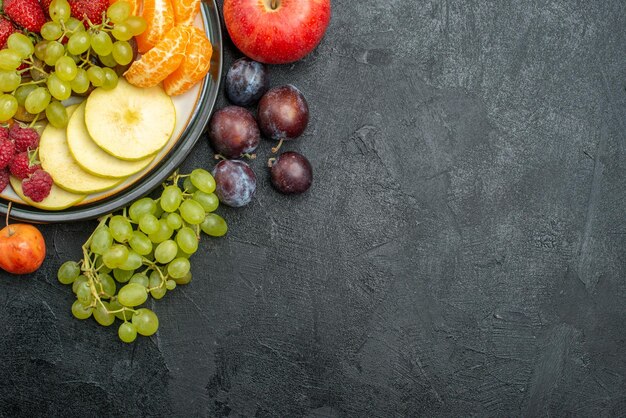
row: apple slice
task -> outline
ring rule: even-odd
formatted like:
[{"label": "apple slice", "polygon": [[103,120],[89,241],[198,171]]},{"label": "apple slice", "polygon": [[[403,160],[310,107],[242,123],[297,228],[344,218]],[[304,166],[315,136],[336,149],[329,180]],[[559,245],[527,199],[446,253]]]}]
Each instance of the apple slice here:
[{"label": "apple slice", "polygon": [[[49,124],[44,130],[40,138],[39,151],[39,157],[43,169],[47,171],[51,176],[55,184],[64,189],[73,193],[86,194],[95,193],[109,189],[120,183],[123,179],[109,179],[95,176],[83,170],[72,156],[67,143],[67,139],[66,130],[57,128]],[[69,116],[76,110],[77,105],[74,105],[67,108]]]},{"label": "apple slice", "polygon": [[32,206],[41,209],[53,211],[62,210],[75,205],[82,201],[85,197],[85,195],[72,193],[62,189],[59,187],[53,184],[49,196],[40,202],[35,202],[24,195],[22,188],[21,180],[12,176],[10,178],[10,183],[13,189],[18,196],[27,203]]},{"label": "apple slice", "polygon": [[85,122],[89,133],[94,142],[106,152],[120,159],[134,161],[143,159],[154,154],[164,147],[171,137],[175,127],[176,119],[176,110],[171,99],[160,86],[141,88],[132,85],[120,78],[117,86],[110,90],[99,88],[93,91],[86,102],[85,115]]},{"label": "apple slice", "polygon": [[67,128],[67,140],[70,151],[79,166],[86,171],[96,176],[111,178],[123,178],[134,174],[140,171],[150,164],[154,157],[152,156],[136,161],[129,161],[121,160],[103,151],[93,140],[90,136],[85,123],[85,101],[74,112],[69,120]]}]

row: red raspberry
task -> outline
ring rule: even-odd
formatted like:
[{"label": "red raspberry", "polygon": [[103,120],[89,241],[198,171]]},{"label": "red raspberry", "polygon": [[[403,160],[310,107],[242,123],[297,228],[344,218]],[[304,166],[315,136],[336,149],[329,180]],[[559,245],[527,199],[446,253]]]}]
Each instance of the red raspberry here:
[{"label": "red raspberry", "polygon": [[0,194],[5,189],[10,182],[10,173],[7,167],[4,169],[0,170]]},{"label": "red raspberry", "polygon": [[41,169],[41,164],[31,161],[31,155],[27,152],[21,152],[14,157],[9,166],[10,171],[12,175],[20,179],[24,179],[28,177],[36,171]]},{"label": "red raspberry", "polygon": [[49,8],[52,1],[53,0],[39,0],[39,4],[40,3],[45,15],[48,16],[49,16]]},{"label": "red raspberry", "polygon": [[14,22],[32,32],[39,32],[46,20],[41,4],[36,0],[4,0],[3,5],[4,13]]},{"label": "red raspberry", "polygon": [[22,181],[22,187],[24,195],[28,197],[35,202],[40,202],[46,198],[50,193],[53,183],[52,178],[49,173],[43,170],[39,169],[32,174],[29,178]]},{"label": "red raspberry", "polygon": [[28,150],[32,150],[36,149],[39,145],[39,141],[40,137],[36,130],[29,128],[22,127],[18,123],[14,123],[9,130],[9,138],[14,141],[16,148],[16,152],[20,153]]},{"label": "red raspberry", "polygon": [[8,38],[12,33],[17,32],[11,21],[1,16],[0,21],[0,48],[4,48],[6,46],[6,42]]},{"label": "red raspberry", "polygon": [[0,169],[6,168],[13,160],[16,153],[15,144],[8,139],[0,138]]}]

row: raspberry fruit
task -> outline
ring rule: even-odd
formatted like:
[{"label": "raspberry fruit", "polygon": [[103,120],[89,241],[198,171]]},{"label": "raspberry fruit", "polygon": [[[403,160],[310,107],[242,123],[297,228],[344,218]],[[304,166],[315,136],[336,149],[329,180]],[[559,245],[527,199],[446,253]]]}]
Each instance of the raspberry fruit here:
[{"label": "raspberry fruit", "polygon": [[20,153],[28,150],[32,150],[36,149],[39,145],[39,141],[40,137],[36,130],[29,128],[22,127],[18,123],[14,123],[11,127],[9,131],[9,137],[15,144],[16,152]]},{"label": "raspberry fruit", "polygon": [[71,15],[76,18],[87,23],[87,21],[95,25],[102,24],[103,14],[109,6],[109,0],[68,0],[71,8]]},{"label": "raspberry fruit", "polygon": [[9,169],[5,168],[1,170],[0,171],[0,194],[7,187],[10,182],[10,174]]},{"label": "raspberry fruit", "polygon": [[6,168],[13,160],[16,153],[15,144],[8,139],[0,138],[0,169]]},{"label": "raspberry fruit", "polygon": [[22,152],[15,155],[15,156],[9,165],[9,168],[12,175],[20,179],[25,179],[38,170],[41,169],[41,165],[37,162],[34,161],[33,155],[29,154],[29,152]]},{"label": "raspberry fruit", "polygon": [[23,180],[22,184],[23,194],[35,202],[40,202],[46,198],[50,193],[53,184],[53,180],[49,173],[41,169],[39,169],[32,174],[28,179]]},{"label": "raspberry fruit", "polygon": [[0,48],[4,48],[6,46],[6,42],[8,38],[12,33],[17,32],[11,21],[3,17],[0,20]]},{"label": "raspberry fruit", "polygon": [[3,5],[4,13],[14,22],[32,32],[39,32],[46,20],[41,4],[36,0],[4,0]]}]

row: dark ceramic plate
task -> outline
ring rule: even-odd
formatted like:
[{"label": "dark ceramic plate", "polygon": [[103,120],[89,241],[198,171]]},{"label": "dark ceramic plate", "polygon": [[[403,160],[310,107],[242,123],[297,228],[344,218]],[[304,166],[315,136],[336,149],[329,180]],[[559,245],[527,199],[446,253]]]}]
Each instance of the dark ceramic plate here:
[{"label": "dark ceramic plate", "polygon": [[90,219],[115,211],[129,204],[133,201],[147,194],[162,183],[186,158],[200,137],[209,119],[217,98],[222,70],[222,40],[219,14],[215,0],[202,2],[202,12],[196,23],[200,27],[204,29],[213,46],[213,53],[210,72],[202,83],[184,95],[173,98],[177,111],[177,118],[179,122],[172,138],[166,147],[159,153],[148,167],[109,191],[87,196],[84,200],[74,206],[58,211],[41,210],[24,203],[9,187],[0,195],[0,213],[6,214],[10,202],[12,202],[10,217],[19,220],[41,223],[49,223],[75,221]]}]

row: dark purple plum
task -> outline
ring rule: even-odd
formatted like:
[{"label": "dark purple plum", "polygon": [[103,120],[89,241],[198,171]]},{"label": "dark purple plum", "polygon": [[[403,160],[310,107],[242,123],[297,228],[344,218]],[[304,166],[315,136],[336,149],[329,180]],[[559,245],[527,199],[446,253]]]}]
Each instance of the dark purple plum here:
[{"label": "dark purple plum", "polygon": [[313,174],[311,165],[307,158],[300,154],[295,152],[285,152],[277,157],[271,166],[271,177],[272,185],[280,192],[284,194],[298,194],[306,192],[311,186],[313,179]]},{"label": "dark purple plum", "polygon": [[267,137],[274,140],[291,140],[300,136],[305,130],[308,124],[309,118],[309,109],[306,100],[301,92],[295,87],[291,85],[286,85],[270,89],[261,99],[258,108],[258,114],[259,126],[263,134]]},{"label": "dark purple plum", "polygon": [[247,58],[241,58],[233,63],[228,72],[226,78],[225,89],[228,99],[234,104],[241,106],[248,106],[256,104],[269,88],[269,74],[265,65]]},{"label": "dark purple plum", "polygon": [[241,207],[247,205],[253,199],[256,189],[256,176],[251,168],[245,162],[234,160],[223,160],[217,164],[213,171],[213,175],[216,182],[216,188],[215,192],[222,203],[232,207]]},{"label": "dark purple plum", "polygon": [[260,132],[256,121],[252,113],[245,109],[237,106],[229,106],[215,112],[210,121],[208,134],[211,145],[215,152],[227,158],[238,158],[244,154],[248,154],[254,152],[258,146],[260,141]]}]

